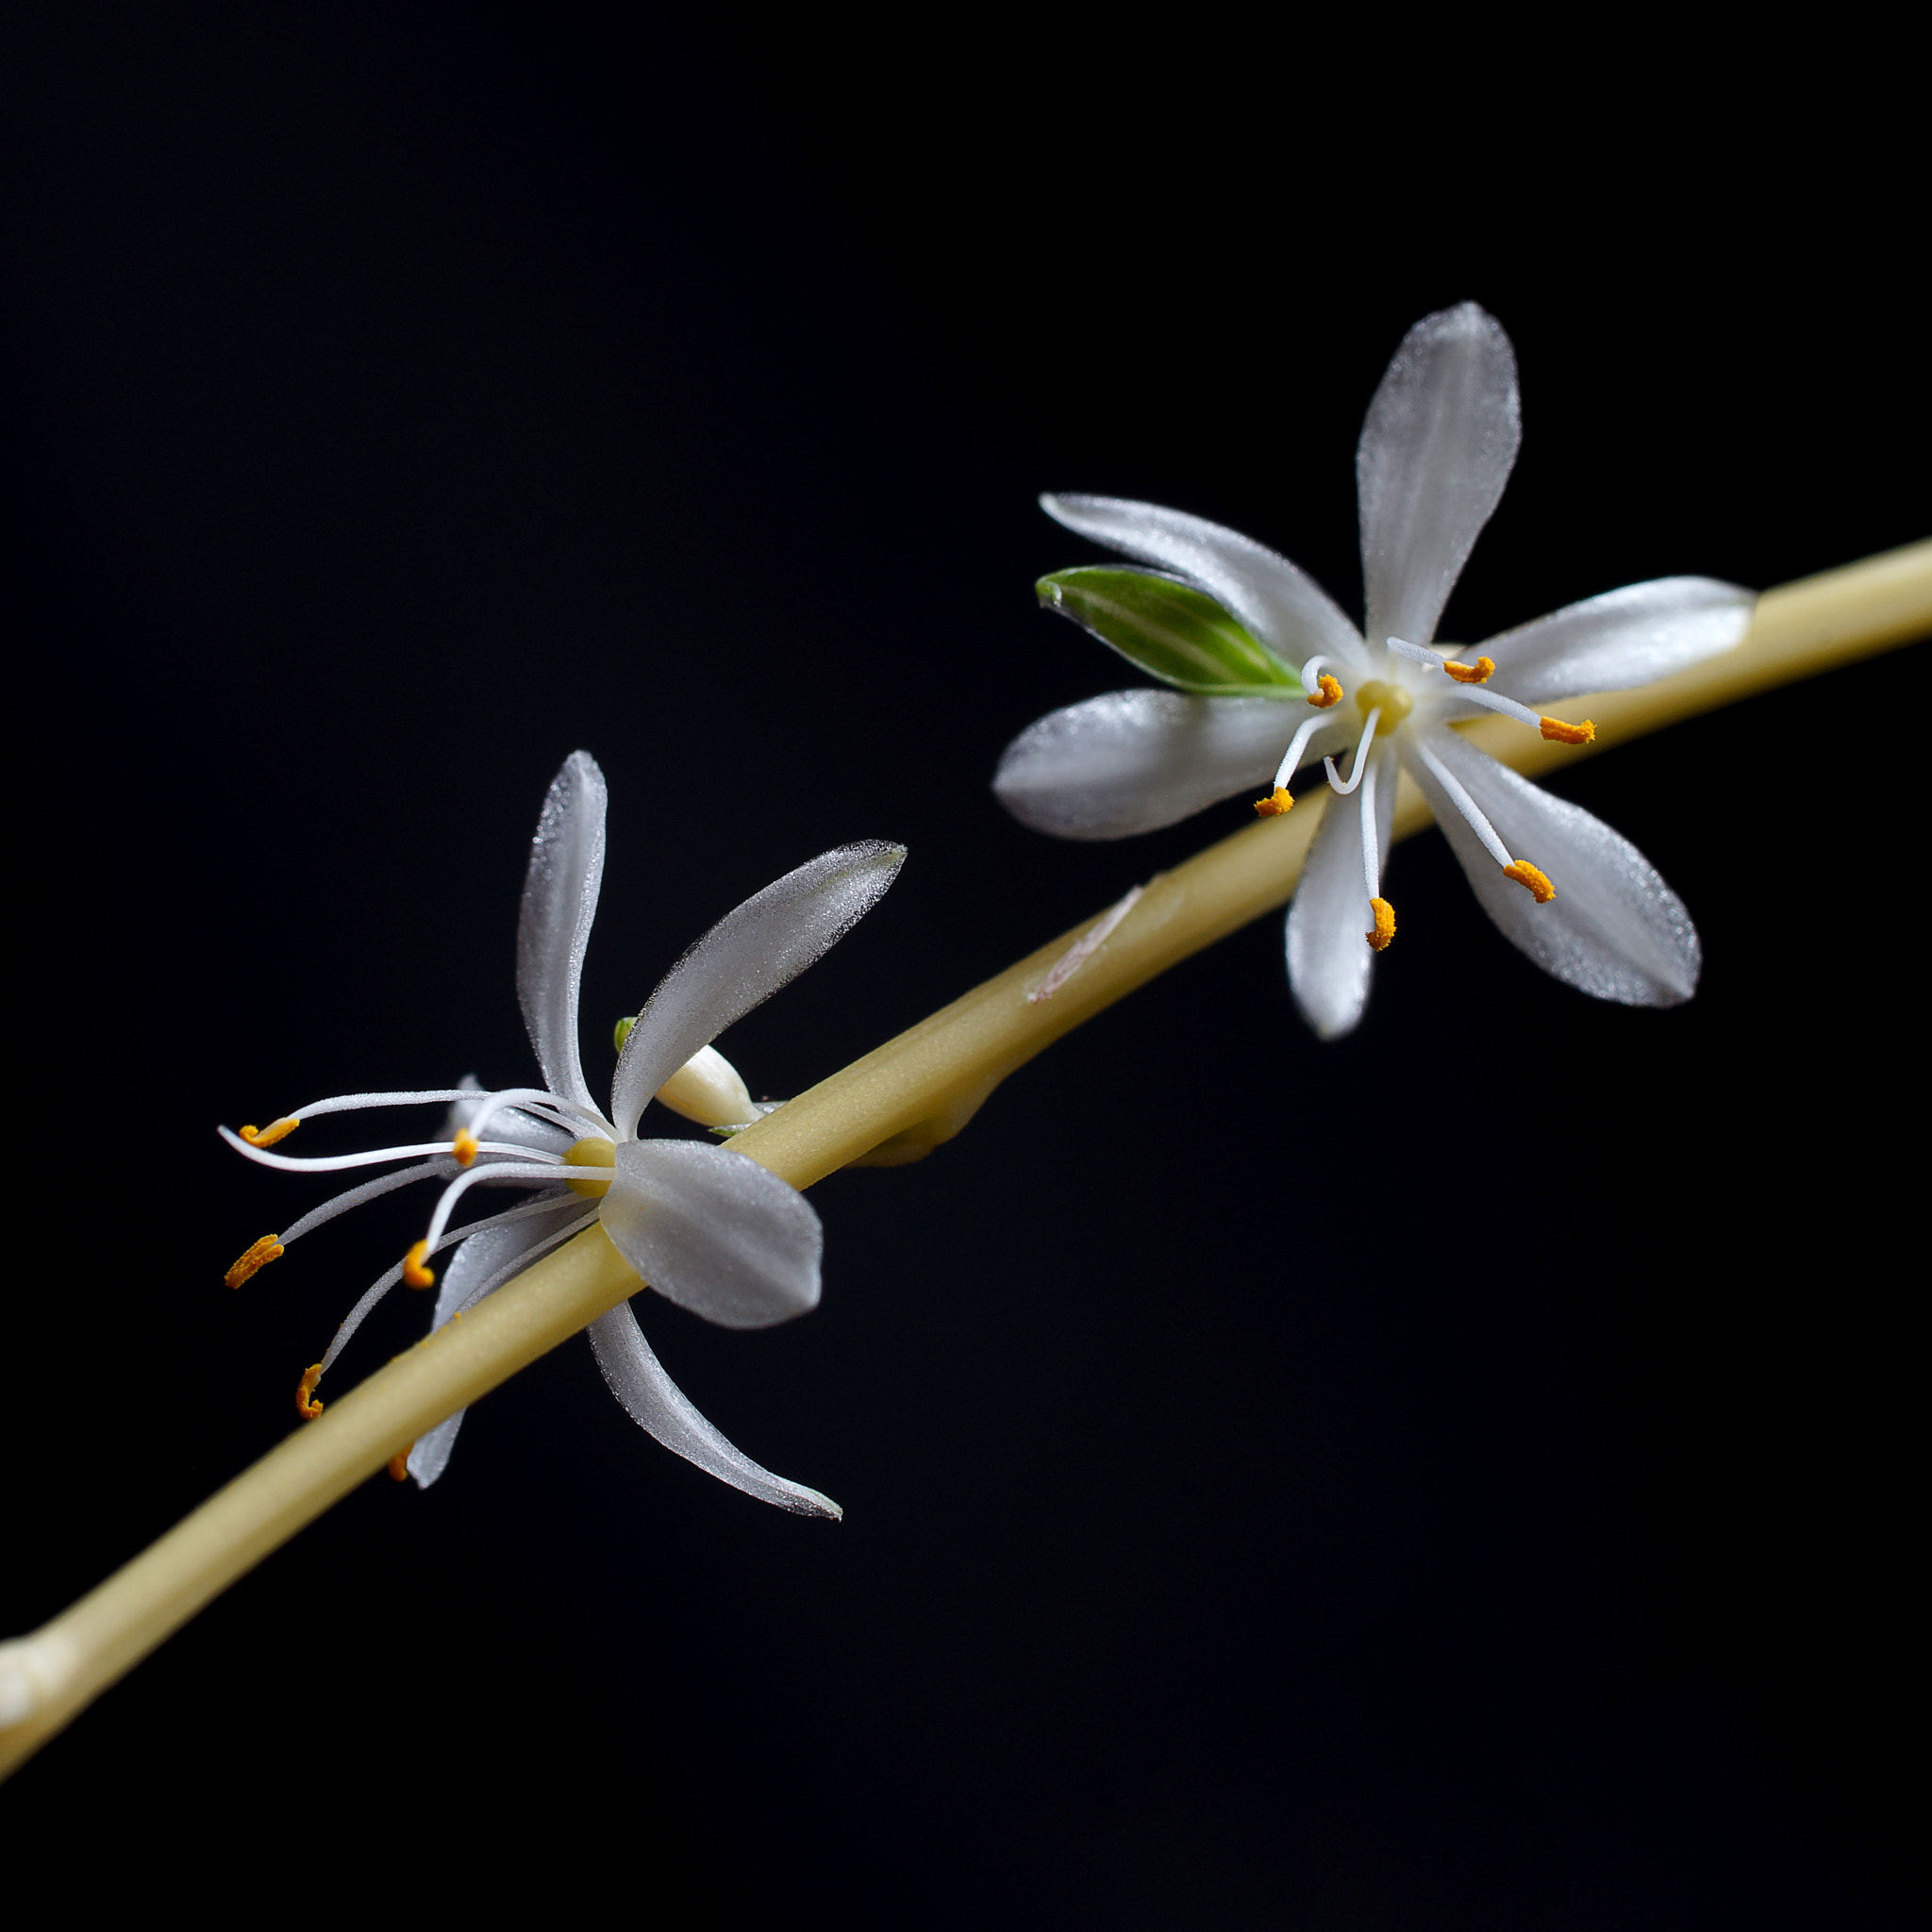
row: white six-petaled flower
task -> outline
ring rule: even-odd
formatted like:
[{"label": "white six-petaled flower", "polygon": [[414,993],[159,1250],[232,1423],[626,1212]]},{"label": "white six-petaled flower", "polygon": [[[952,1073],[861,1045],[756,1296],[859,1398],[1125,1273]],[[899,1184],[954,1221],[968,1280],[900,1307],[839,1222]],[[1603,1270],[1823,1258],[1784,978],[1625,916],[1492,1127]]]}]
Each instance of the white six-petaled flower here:
[{"label": "white six-petaled flower", "polygon": [[[518,929],[517,991],[544,1086],[486,1091],[475,1086],[338,1096],[225,1140],[255,1161],[304,1173],[408,1163],[332,1199],[284,1232],[257,1242],[228,1273],[236,1287],[301,1235],[366,1200],[424,1178],[444,1182],[424,1238],[358,1301],[297,1394],[304,1414],[319,1413],[314,1386],[370,1310],[399,1281],[429,1286],[428,1256],[456,1248],[442,1274],[433,1324],[439,1328],[594,1221],[652,1289],[706,1318],[730,1327],[764,1327],[808,1311],[819,1302],[822,1234],[817,1213],[793,1187],[732,1149],[680,1139],[639,1140],[638,1123],[654,1095],[709,1126],[741,1126],[759,1113],[732,1067],[708,1044],[717,1034],[824,954],[886,891],[905,857],[904,847],[868,841],[823,854],[746,901],[697,941],[659,984],[623,1038],[607,1114],[594,1104],[583,1074],[577,1031],[580,975],[604,866],[607,789],[597,764],[581,751],[569,759],[549,790],[533,843]],[[662,1370],[626,1302],[589,1328],[599,1367],[623,1406],[658,1441],[729,1484],[795,1513],[837,1517],[838,1507],[817,1491],[772,1474],[740,1452],[696,1410]],[[440,1102],[451,1108],[438,1140],[333,1158],[298,1159],[268,1151],[302,1121],[331,1112]],[[412,1445],[406,1467],[425,1487],[441,1474],[462,1418],[460,1410]],[[534,1189],[534,1198],[506,1211],[452,1226],[452,1210],[477,1185]]]},{"label": "white six-petaled flower", "polygon": [[1041,504],[1060,524],[1206,593],[1297,676],[1284,673],[1285,698],[1139,690],[1114,692],[1041,718],[1006,749],[993,782],[998,797],[1027,825],[1063,837],[1104,840],[1158,828],[1241,791],[1274,785],[1257,811],[1286,811],[1294,771],[1321,758],[1332,791],[1285,927],[1289,975],[1300,1010],[1324,1039],[1353,1028],[1367,999],[1371,958],[1393,935],[1393,911],[1380,893],[1399,770],[1418,784],[1485,908],[1506,935],[1548,972],[1593,995],[1630,1004],[1667,1005],[1690,996],[1700,967],[1700,944],[1686,908],[1642,855],[1602,823],[1488,758],[1450,726],[1498,710],[1555,739],[1582,742],[1592,729],[1541,714],[1568,697],[1643,685],[1737,645],[1750,623],[1751,592],[1705,577],[1641,582],[1569,607],[1456,656],[1430,646],[1447,596],[1500,496],[1519,449],[1520,417],[1514,355],[1501,325],[1474,303],[1427,316],[1406,336],[1371,403],[1356,455],[1367,611],[1364,635],[1298,567],[1242,535],[1182,512],[1119,498],[1044,496]]}]

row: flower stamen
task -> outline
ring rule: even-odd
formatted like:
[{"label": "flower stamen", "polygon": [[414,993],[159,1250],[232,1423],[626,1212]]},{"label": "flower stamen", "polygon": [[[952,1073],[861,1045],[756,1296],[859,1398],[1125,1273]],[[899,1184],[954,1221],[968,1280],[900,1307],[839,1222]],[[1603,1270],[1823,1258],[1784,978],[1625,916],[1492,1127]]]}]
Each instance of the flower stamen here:
[{"label": "flower stamen", "polygon": [[1395,921],[1392,906],[1385,899],[1378,896],[1371,898],[1370,904],[1374,926],[1364,935],[1370,948],[1378,953],[1390,946],[1395,932]]},{"label": "flower stamen", "polygon": [[415,1445],[413,1441],[408,1447],[390,1459],[386,1469],[391,1479],[399,1483],[405,1481],[408,1475],[408,1459]]},{"label": "flower stamen", "polygon": [[1524,886],[1539,905],[1549,903],[1555,896],[1554,887],[1546,875],[1540,869],[1525,861],[1514,861],[1502,868],[1504,875]]},{"label": "flower stamen", "polygon": [[467,1168],[474,1162],[480,1145],[476,1137],[467,1126],[458,1130],[452,1142],[451,1153],[458,1165]]},{"label": "flower stamen", "polygon": [[1307,696],[1308,704],[1318,709],[1325,709],[1340,702],[1344,694],[1343,689],[1338,679],[1328,674],[1318,675],[1331,659],[1325,654],[1316,654],[1304,662],[1299,673],[1299,680]]},{"label": "flower stamen", "polygon": [[262,1268],[282,1256],[286,1246],[276,1234],[272,1233],[256,1241],[228,1270],[224,1277],[225,1285],[232,1290],[238,1289]]},{"label": "flower stamen", "polygon": [[402,1280],[412,1289],[425,1290],[434,1285],[436,1274],[424,1265],[429,1247],[428,1239],[422,1239],[411,1245],[403,1264]]},{"label": "flower stamen", "polygon": [[251,1146],[264,1148],[274,1145],[293,1131],[301,1124],[295,1116],[278,1118],[264,1129],[247,1124],[240,1129],[241,1138]]},{"label": "flower stamen", "polygon": [[1257,816],[1264,818],[1284,815],[1291,809],[1294,802],[1292,796],[1284,786],[1277,784],[1268,797],[1254,801],[1254,809]]},{"label": "flower stamen", "polygon": [[1347,796],[1359,786],[1367,767],[1368,755],[1383,708],[1378,705],[1369,712],[1354,756],[1349,778],[1345,783],[1340,778],[1336,761],[1332,756],[1326,757],[1324,761],[1329,784],[1336,794]]},{"label": "flower stamen", "polygon": [[1587,719],[1580,724],[1571,724],[1548,715],[1538,718],[1541,735],[1546,741],[1576,745],[1592,742],[1595,734],[1593,723]]},{"label": "flower stamen", "polygon": [[298,1413],[306,1420],[312,1420],[322,1414],[325,1405],[315,1397],[313,1392],[324,1372],[324,1364],[318,1363],[309,1366],[301,1378],[295,1397]]},{"label": "flower stamen", "polygon": [[1441,669],[1454,680],[1465,685],[1485,683],[1495,670],[1494,661],[1487,656],[1480,656],[1473,666],[1451,659],[1442,661]]}]

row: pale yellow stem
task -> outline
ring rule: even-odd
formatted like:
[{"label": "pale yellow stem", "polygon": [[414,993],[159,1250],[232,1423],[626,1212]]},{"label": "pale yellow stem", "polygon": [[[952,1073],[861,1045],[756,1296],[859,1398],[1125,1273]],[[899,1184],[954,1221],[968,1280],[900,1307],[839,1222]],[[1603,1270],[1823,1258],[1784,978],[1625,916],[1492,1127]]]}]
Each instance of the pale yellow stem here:
[{"label": "pale yellow stem", "polygon": [[[384,1368],[284,1441],[134,1560],[30,1638],[0,1647],[0,1775],[27,1756],[214,1595],[430,1428],[635,1292],[642,1284],[595,1227],[538,1262],[462,1319]],[[854,1160],[911,1160],[958,1131],[1000,1080],[1056,1039],[1147,979],[1289,900],[1321,811],[1318,793],[1285,816],[1255,823],[1151,882],[1115,929],[1048,1000],[1028,1000],[1095,920],[1087,921],[742,1132],[731,1144],[800,1188]],[[1640,691],[1589,696],[1565,710],[1594,720],[1597,751],[1749,694],[1864,657],[1932,630],[1932,541],[1767,592],[1738,651]],[[1526,774],[1546,771],[1585,754],[1490,718],[1469,734],[1501,760]],[[1421,799],[1406,787],[1396,805],[1397,838],[1428,823]]]}]

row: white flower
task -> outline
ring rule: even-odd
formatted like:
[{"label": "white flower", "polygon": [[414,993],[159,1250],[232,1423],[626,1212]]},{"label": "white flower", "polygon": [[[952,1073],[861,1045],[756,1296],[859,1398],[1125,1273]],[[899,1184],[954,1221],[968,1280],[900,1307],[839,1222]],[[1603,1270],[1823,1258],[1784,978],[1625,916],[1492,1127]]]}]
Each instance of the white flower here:
[{"label": "white flower", "polygon": [[1521,436],[1514,353],[1498,323],[1471,303],[1425,318],[1406,336],[1370,405],[1357,454],[1367,636],[1295,565],[1236,532],[1159,506],[1092,496],[1044,496],[1042,506],[1064,525],[1196,588],[1239,620],[1273,664],[1281,695],[1212,696],[1141,689],[1111,693],[1041,718],[1006,749],[993,784],[1000,798],[1027,825],[1063,837],[1102,840],[1158,828],[1242,790],[1273,785],[1258,812],[1288,810],[1293,772],[1320,758],[1335,792],[1319,826],[1285,928],[1290,982],[1304,1015],[1323,1038],[1355,1026],[1367,998],[1371,958],[1394,934],[1393,910],[1380,894],[1399,768],[1417,782],[1488,913],[1509,939],[1551,974],[1600,998],[1663,1006],[1690,996],[1701,953],[1687,909],[1641,855],[1605,824],[1499,765],[1449,726],[1494,709],[1564,741],[1586,741],[1594,728],[1541,715],[1568,696],[1642,685],[1735,646],[1749,625],[1752,593],[1705,577],[1642,582],[1574,605],[1454,657],[1430,647],[1444,603],[1512,468]]},{"label": "white flower", "polygon": [[[592,1102],[578,1055],[578,985],[604,864],[607,787],[595,761],[580,751],[568,760],[550,789],[534,840],[519,922],[516,985],[545,1087],[484,1091],[476,1087],[345,1095],[310,1105],[261,1130],[220,1131],[241,1153],[271,1166],[310,1173],[407,1161],[410,1164],[331,1199],[283,1234],[257,1241],[227,1274],[236,1287],[297,1238],[350,1208],[421,1178],[445,1181],[424,1238],[358,1301],[297,1394],[304,1414],[320,1413],[313,1388],[366,1315],[398,1280],[429,1287],[428,1256],[456,1247],[441,1280],[433,1325],[440,1326],[490,1294],[544,1253],[597,1222],[650,1288],[709,1320],[733,1327],[765,1326],[808,1311],[820,1300],[821,1227],[815,1211],[793,1187],[731,1149],[680,1140],[639,1140],[638,1122],[654,1095],[712,1125],[742,1124],[761,1111],[710,1040],[826,952],[886,891],[905,857],[903,847],[869,841],[824,853],[746,901],[696,941],[659,984],[623,1039],[607,1114]],[[625,1303],[591,1324],[589,1333],[605,1378],[633,1419],[668,1448],[746,1492],[801,1514],[838,1516],[830,1499],[759,1468],[711,1426],[665,1374]],[[266,1151],[307,1118],[358,1108],[425,1103],[452,1108],[439,1140],[334,1158],[297,1159]],[[459,1411],[412,1445],[406,1466],[425,1487],[442,1473],[462,1415]],[[478,1184],[535,1189],[532,1201],[454,1227],[457,1202]]]}]

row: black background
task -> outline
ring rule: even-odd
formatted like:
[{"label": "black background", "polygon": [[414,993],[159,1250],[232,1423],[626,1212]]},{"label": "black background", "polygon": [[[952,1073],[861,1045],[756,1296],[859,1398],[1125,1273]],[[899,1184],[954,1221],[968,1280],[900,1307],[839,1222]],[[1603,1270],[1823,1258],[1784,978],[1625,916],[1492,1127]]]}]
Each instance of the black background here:
[{"label": "black background", "polygon": [[[610,857],[584,998],[591,1047],[703,926],[791,864],[848,838],[899,838],[913,855],[891,898],[832,958],[724,1041],[758,1092],[794,1092],[1225,829],[1241,806],[1126,846],[1057,846],[1008,823],[984,788],[1000,746],[1035,714],[1122,681],[1100,648],[1032,607],[1031,579],[1092,554],[1033,507],[1041,487],[1121,491],[1205,512],[1279,546],[1356,608],[1353,440],[1383,362],[1420,314],[1473,296],[1510,329],[1524,377],[1524,453],[1444,626],[1472,639],[1622,581],[1688,570],[1768,586],[1926,534],[1924,311],[1899,283],[1921,208],[1902,93],[1859,47],[1707,58],[1659,28],[1612,44],[1291,18],[1260,41],[1202,14],[1139,42],[1104,24],[693,26],[582,10],[326,7],[51,12],[10,45],[5,274],[14,1216],[0,1387],[8,1502],[0,1627],[52,1615],[285,1432],[294,1376],[416,1225],[408,1207],[344,1221],[233,1295],[222,1268],[313,1193],[225,1154],[211,1129],[347,1089],[529,1076],[509,974],[523,855],[545,783],[578,744],[610,778]],[[660,1923],[1577,1927],[1911,1924],[1918,1586],[1910,1586],[1924,1011],[1911,948],[1921,668],[1909,652],[1737,708],[1580,767],[1557,786],[1632,836],[1691,905],[1707,950],[1700,997],[1665,1014],[1597,1007],[1542,978],[1491,931],[1433,835],[1393,862],[1402,927],[1358,1035],[1322,1049],[1293,1018],[1269,919],[1061,1042],[926,1164],[825,1182],[826,1301],[808,1321],[752,1337],[643,1309],[671,1372],[750,1455],[841,1500],[842,1524],[794,1521],[708,1480],[638,1434],[574,1343],[481,1407],[434,1491],[370,1482],[115,1688],[0,1794],[0,1835],[56,1860],[67,1901],[172,1893],[211,1910],[355,1910],[375,1897],[475,1911],[541,1883],[568,1916],[599,1891]],[[337,1376],[412,1340],[423,1307],[397,1296]]]}]

